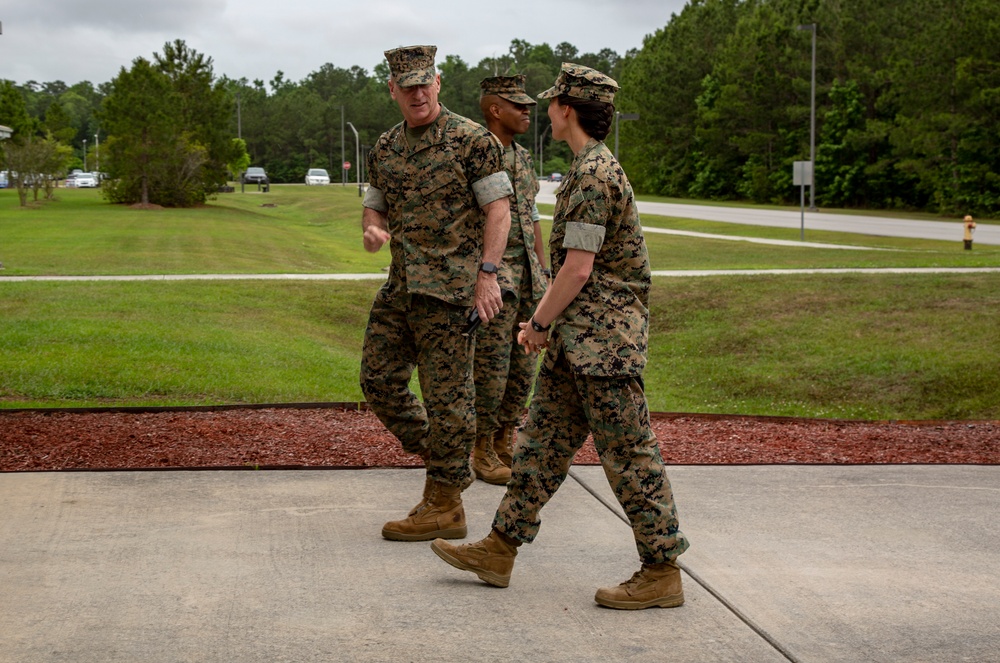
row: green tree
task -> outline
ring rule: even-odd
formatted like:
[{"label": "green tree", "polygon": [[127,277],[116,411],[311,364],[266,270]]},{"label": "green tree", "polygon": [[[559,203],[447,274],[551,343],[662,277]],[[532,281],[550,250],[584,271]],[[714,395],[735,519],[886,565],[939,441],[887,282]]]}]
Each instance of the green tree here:
[{"label": "green tree", "polygon": [[137,57],[131,70],[122,69],[113,83],[112,92],[104,99],[101,117],[107,135],[108,172],[112,181],[104,187],[105,197],[114,202],[138,202],[144,205],[188,206],[202,202],[226,183],[227,166],[237,155],[229,130],[232,110],[231,97],[222,83],[214,80],[211,61],[179,40],[165,44],[163,55],[154,54],[154,63]]},{"label": "green tree", "polygon": [[15,136],[27,136],[35,131],[35,123],[29,114],[24,96],[14,85],[11,81],[0,80],[0,124],[11,128]]},{"label": "green tree", "polygon": [[45,115],[45,129],[56,139],[68,145],[73,141],[76,136],[77,130],[72,126],[70,117],[63,108],[61,104],[57,101],[49,105]]},{"label": "green tree", "polygon": [[241,138],[233,138],[233,147],[231,151],[233,157],[227,165],[229,172],[238,177],[250,166],[251,160],[246,148],[246,142]]},{"label": "green tree", "polygon": [[899,168],[916,179],[918,190],[926,197],[927,205],[940,212],[960,214],[971,211],[992,211],[1000,209],[1000,181],[997,176],[996,93],[1000,60],[994,39],[1000,38],[1000,5],[989,0],[925,0],[902,16],[909,38],[899,42],[892,70],[899,111],[890,140],[899,159]]},{"label": "green tree", "polygon": [[169,158],[178,142],[184,142],[176,109],[180,103],[168,77],[147,60],[141,57],[134,60],[130,70],[122,68],[113,82],[113,93],[104,99],[102,111],[103,125],[108,135],[106,168],[110,178],[101,189],[109,201],[123,203],[140,203],[145,206],[167,200],[161,193],[172,170]]},{"label": "green tree", "polygon": [[[227,165],[232,158],[232,135],[229,128],[234,109],[232,99],[221,80],[217,82],[213,72],[212,59],[188,47],[182,39],[164,44],[162,55],[153,54],[157,68],[167,76],[180,103],[177,109],[185,141],[194,147],[204,157],[192,183],[194,202],[201,202],[226,182]],[[188,194],[181,194],[180,199],[188,198]],[[183,162],[191,165],[186,158]]]},{"label": "green tree", "polygon": [[696,100],[706,92],[706,77],[712,73],[715,61],[744,9],[741,0],[692,0],[670,23],[645,39],[642,49],[626,59],[618,79],[623,88],[616,97],[616,105],[621,112],[640,114],[640,121],[623,123],[621,128],[622,162],[637,190],[671,196],[687,196],[698,172],[704,171],[703,159],[707,158],[696,145],[699,109]]},{"label": "green tree", "polygon": [[[36,124],[28,113],[26,102],[22,92],[15,87],[12,82],[5,80],[0,80],[0,125],[8,127],[14,132],[10,139],[0,142],[0,168],[7,169],[18,172],[18,163],[31,158],[22,152],[25,142],[30,141],[35,133]],[[23,189],[16,179],[13,183],[18,189],[20,195]],[[21,206],[26,205],[26,198],[21,196]]]},{"label": "green tree", "polygon": [[13,183],[18,192],[20,206],[26,206],[29,189],[33,194],[33,201],[38,201],[40,191],[44,190],[47,200],[52,197],[54,183],[58,177],[65,173],[65,169],[71,154],[70,148],[52,139],[30,135],[11,142],[5,146],[7,157],[7,167],[11,170]]},{"label": "green tree", "polygon": [[818,190],[817,200],[824,206],[841,207],[857,203],[862,192],[866,166],[865,144],[863,140],[864,116],[864,100],[855,81],[842,82],[835,81],[829,93],[830,105],[824,116],[822,141],[817,147],[815,177],[824,184]]}]

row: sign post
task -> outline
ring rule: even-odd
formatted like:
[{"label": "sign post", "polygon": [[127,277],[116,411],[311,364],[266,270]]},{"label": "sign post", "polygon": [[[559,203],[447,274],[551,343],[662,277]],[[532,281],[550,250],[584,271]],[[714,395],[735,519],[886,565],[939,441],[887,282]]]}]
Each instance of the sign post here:
[{"label": "sign post", "polygon": [[800,232],[800,241],[804,241],[804,231],[805,187],[809,186],[811,191],[813,184],[813,161],[795,161],[793,164],[793,184],[800,187],[800,211],[801,215]]}]

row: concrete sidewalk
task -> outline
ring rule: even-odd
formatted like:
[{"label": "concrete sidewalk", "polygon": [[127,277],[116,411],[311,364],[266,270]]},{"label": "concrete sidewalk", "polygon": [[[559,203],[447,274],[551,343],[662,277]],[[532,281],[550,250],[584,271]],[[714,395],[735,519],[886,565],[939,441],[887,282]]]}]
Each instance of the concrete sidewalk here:
[{"label": "concrete sidewalk", "polygon": [[[624,580],[639,566],[631,537],[599,467],[578,467],[546,509],[541,534],[533,545],[522,547],[509,589],[495,589],[437,559],[426,544],[389,542],[378,535],[384,521],[399,517],[414,504],[423,484],[423,470],[89,472],[0,474],[0,662],[44,661],[600,661],[996,661],[1000,651],[1000,466],[786,466],[672,466],[670,474],[691,550],[683,556],[687,602],[682,608],[629,612],[604,609],[592,602],[595,588]],[[485,534],[503,489],[478,482],[464,494],[472,541]]]}]

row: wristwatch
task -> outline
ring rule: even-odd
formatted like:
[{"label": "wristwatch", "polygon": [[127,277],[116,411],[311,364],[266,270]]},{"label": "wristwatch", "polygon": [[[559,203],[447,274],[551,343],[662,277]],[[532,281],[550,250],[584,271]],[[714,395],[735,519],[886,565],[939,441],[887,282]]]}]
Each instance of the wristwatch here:
[{"label": "wristwatch", "polygon": [[483,262],[480,267],[480,271],[485,273],[494,275],[498,273],[498,267],[494,263],[488,262]]},{"label": "wristwatch", "polygon": [[532,316],[530,322],[532,329],[536,332],[543,333],[549,331],[551,324],[544,326],[540,325]]}]

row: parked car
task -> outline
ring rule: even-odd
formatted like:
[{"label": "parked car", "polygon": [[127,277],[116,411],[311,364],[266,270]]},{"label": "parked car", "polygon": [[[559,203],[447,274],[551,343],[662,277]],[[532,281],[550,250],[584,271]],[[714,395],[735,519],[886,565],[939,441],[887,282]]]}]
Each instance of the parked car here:
[{"label": "parked car", "polygon": [[0,171],[0,188],[6,188],[9,186],[9,182],[7,174],[5,171]]},{"label": "parked car", "polygon": [[74,186],[80,188],[96,188],[98,185],[98,181],[96,177],[93,173],[86,172],[82,172],[75,175],[73,179],[75,182]]},{"label": "parked car", "polygon": [[269,179],[263,167],[248,167],[243,176],[243,183],[269,184]]},{"label": "parked car", "polygon": [[549,177],[549,181],[554,182],[561,182],[562,180],[562,174],[555,172],[551,173]]},{"label": "parked car", "polygon": [[67,175],[64,182],[64,186],[67,188],[73,188],[77,187],[77,183],[76,178],[79,173],[75,171]]},{"label": "parked car", "polygon": [[328,173],[325,169],[317,168],[309,169],[305,177],[305,185],[326,185],[330,184],[330,178]]}]

